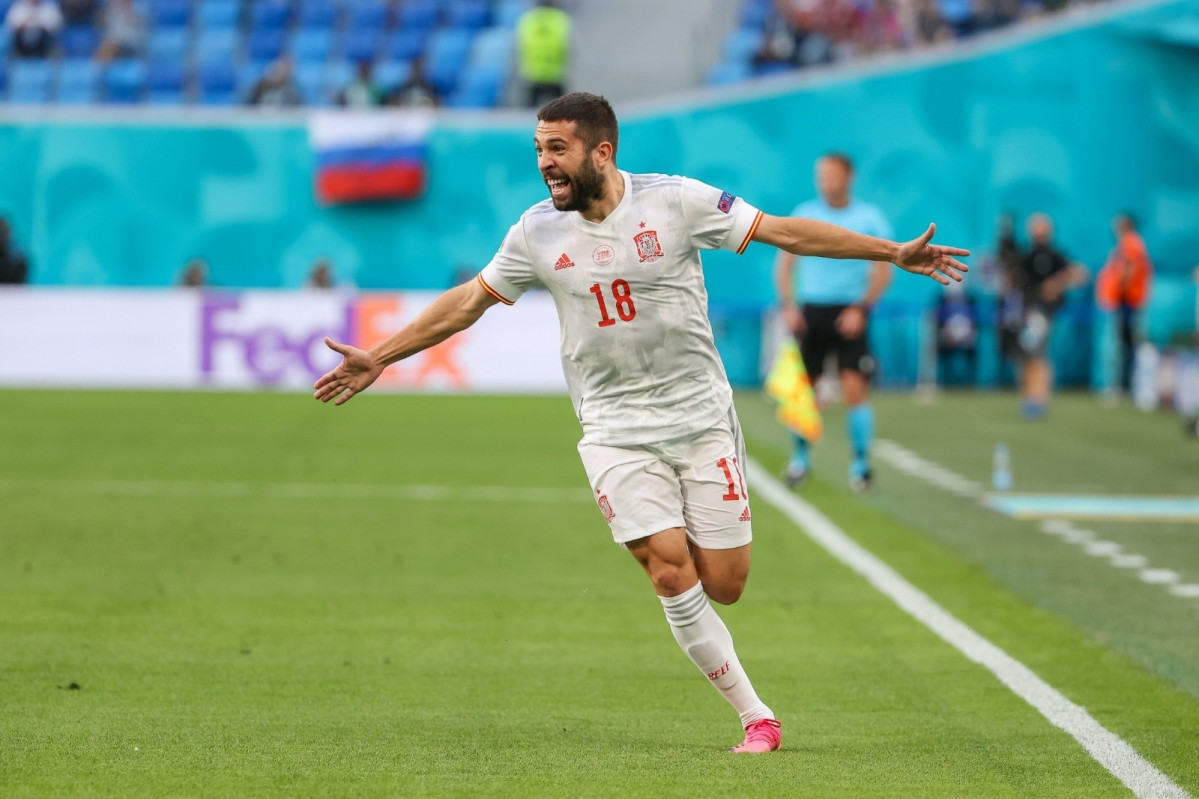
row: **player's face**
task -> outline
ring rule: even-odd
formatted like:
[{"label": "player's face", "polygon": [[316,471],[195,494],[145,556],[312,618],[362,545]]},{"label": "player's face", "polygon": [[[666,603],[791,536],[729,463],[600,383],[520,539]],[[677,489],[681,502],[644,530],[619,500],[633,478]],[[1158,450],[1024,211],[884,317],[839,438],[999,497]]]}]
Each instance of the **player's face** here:
[{"label": "player's face", "polygon": [[538,124],[534,138],[538,159],[538,168],[549,189],[555,208],[560,211],[586,211],[593,201],[602,198],[604,191],[603,175],[595,164],[592,152],[581,138],[575,135],[576,123],[567,121],[542,122]]},{"label": "player's face", "polygon": [[851,177],[850,173],[840,161],[826,158],[822,158],[817,161],[816,168],[816,182],[818,191],[825,200],[831,203],[841,203],[848,199]]}]

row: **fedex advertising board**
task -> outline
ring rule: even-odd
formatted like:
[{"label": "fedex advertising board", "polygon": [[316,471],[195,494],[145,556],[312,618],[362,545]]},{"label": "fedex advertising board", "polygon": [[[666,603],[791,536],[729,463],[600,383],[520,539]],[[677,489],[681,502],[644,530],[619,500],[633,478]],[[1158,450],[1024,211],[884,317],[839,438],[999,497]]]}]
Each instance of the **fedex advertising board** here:
[{"label": "fedex advertising board", "polygon": [[[0,291],[0,386],[257,389],[305,390],[340,359],[322,343],[325,336],[366,348],[376,345],[416,317],[438,295],[434,292],[368,294],[310,291],[260,291],[236,293],[186,291],[89,291],[18,288]],[[552,301],[547,294],[533,292],[512,308],[496,306],[468,330],[387,370],[374,388],[407,391],[564,392],[558,352],[558,322]]]}]

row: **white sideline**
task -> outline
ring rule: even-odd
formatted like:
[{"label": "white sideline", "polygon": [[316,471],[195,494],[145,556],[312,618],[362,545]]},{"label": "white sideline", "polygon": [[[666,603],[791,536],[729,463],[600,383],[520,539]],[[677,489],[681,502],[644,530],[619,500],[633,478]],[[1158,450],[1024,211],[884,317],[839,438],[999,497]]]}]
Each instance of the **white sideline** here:
[{"label": "white sideline", "polygon": [[587,501],[588,493],[580,489],[517,486],[471,485],[452,486],[442,485],[397,484],[229,482],[147,480],[143,481],[103,480],[42,480],[0,479],[0,490],[36,490],[138,497],[187,496],[327,500],[378,499],[382,500],[547,503],[575,503]]},{"label": "white sideline", "polygon": [[1104,767],[1138,797],[1190,797],[1187,792],[1136,752],[1127,742],[1101,725],[1080,706],[1076,705],[1026,667],[959,620],[881,560],[854,541],[818,510],[792,493],[755,461],[751,458],[747,465],[747,476],[754,493],[779,510],[820,546],[859,574],[902,609],[968,658],[990,670],[1001,682],[1055,725],[1072,736]]}]

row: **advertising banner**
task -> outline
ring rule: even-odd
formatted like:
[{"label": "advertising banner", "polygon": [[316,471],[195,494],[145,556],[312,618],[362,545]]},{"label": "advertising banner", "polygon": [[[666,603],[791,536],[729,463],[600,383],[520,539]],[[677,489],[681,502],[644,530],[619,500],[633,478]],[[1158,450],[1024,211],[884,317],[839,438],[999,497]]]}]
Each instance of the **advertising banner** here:
[{"label": "advertising banner", "polygon": [[[306,390],[340,358],[323,343],[324,336],[369,349],[411,321],[438,296],[436,292],[365,293],[308,291],[291,292],[107,291],[45,290],[23,288],[0,291],[0,386],[257,389]],[[552,299],[545,293],[529,293],[516,307],[494,307],[473,327],[387,370],[374,389],[403,391],[565,392],[558,353],[558,323]]]}]

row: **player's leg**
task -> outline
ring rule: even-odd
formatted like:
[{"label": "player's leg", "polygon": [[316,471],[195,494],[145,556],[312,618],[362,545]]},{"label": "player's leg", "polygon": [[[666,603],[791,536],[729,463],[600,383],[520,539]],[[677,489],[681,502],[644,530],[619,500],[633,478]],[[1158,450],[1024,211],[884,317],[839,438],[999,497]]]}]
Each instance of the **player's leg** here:
[{"label": "player's leg", "polygon": [[838,367],[847,408],[846,425],[851,458],[849,477],[851,489],[859,492],[869,488],[872,482],[870,455],[874,434],[874,413],[869,401],[869,388],[874,369],[874,361],[869,348],[867,327],[858,336],[850,339],[842,338],[838,341]]},{"label": "player's leg", "polygon": [[[825,358],[829,347],[831,330],[824,309],[819,306],[804,306],[803,311],[806,323],[806,328],[802,336],[797,336],[797,341],[804,366],[814,390],[823,372]],[[793,451],[784,474],[784,478],[789,487],[794,488],[802,484],[810,473],[811,467],[810,442],[800,434],[792,432]]]},{"label": "player's leg", "polygon": [[742,726],[747,729],[746,739],[735,751],[770,751],[779,747],[779,725],[772,711],[758,697],[737,655],[731,634],[711,604],[697,573],[684,528],[673,528],[648,537],[628,542],[626,546],[648,574],[661,602],[670,628],[680,648],[738,713]]}]

